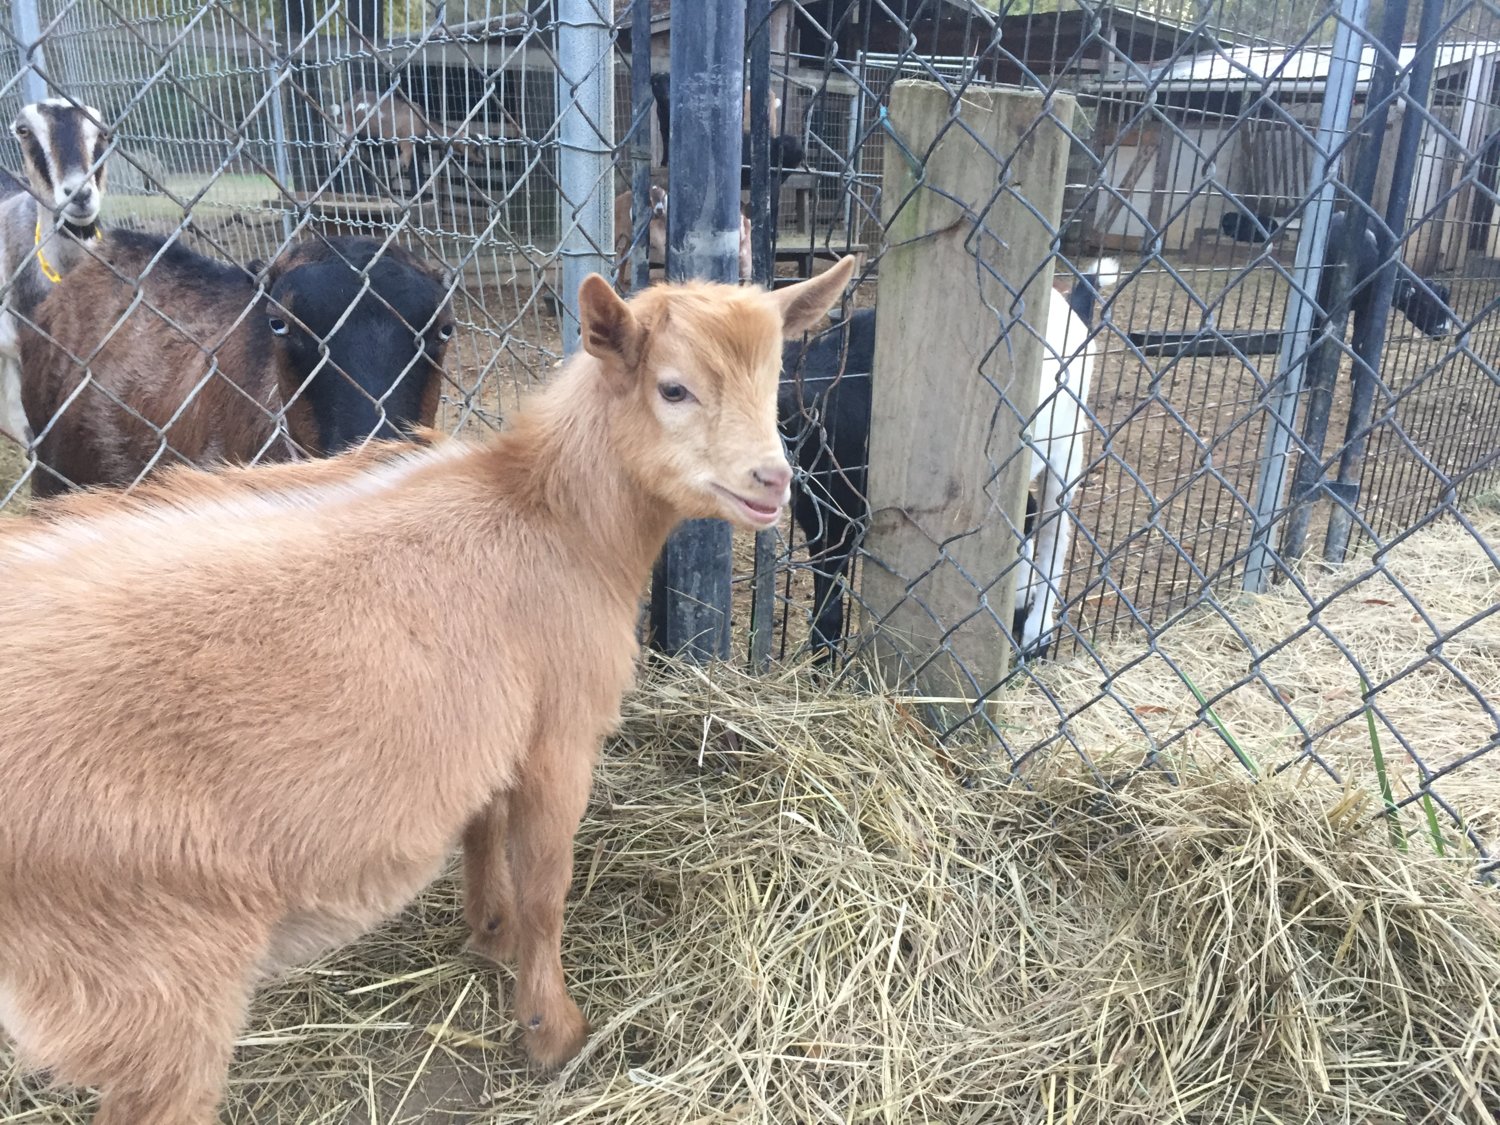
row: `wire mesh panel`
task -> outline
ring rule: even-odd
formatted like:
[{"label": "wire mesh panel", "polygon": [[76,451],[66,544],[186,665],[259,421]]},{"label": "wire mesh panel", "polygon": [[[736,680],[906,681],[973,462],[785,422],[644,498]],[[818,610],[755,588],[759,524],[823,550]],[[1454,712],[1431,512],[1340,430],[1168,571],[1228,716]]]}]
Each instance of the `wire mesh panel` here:
[{"label": "wire mesh panel", "polygon": [[[780,272],[806,269],[795,248],[866,248],[871,256],[842,327],[788,356],[787,431],[804,470],[780,581],[783,656],[809,651],[860,676],[886,622],[865,595],[891,564],[861,530],[891,499],[867,492],[885,450],[862,444],[881,380],[924,380],[930,396],[957,394],[969,372],[882,368],[872,323],[901,211],[888,199],[891,159],[925,161],[891,127],[893,82],[918,75],[951,90],[956,124],[966,95],[1008,85],[1074,95],[1077,110],[1049,108],[1046,125],[1068,132],[1071,149],[1063,208],[1052,226],[1056,287],[1086,314],[1065,364],[1043,365],[1043,406],[1028,418],[1033,478],[1030,511],[1005,514],[1022,537],[1021,563],[970,575],[974,613],[994,613],[1004,582],[1018,587],[1010,641],[1019,666],[1002,682],[968,682],[955,695],[999,707],[936,705],[938,725],[953,732],[979,721],[1022,768],[1040,752],[1069,745],[1086,756],[1144,739],[1147,762],[1178,768],[1211,744],[1258,770],[1306,762],[1333,778],[1389,781],[1388,801],[1443,818],[1445,837],[1484,849],[1495,834],[1493,663],[1500,388],[1494,368],[1493,151],[1497,25],[1487,5],[1457,2],[1363,15],[1334,5],[1205,6],[1193,14],[1083,5],[1058,12],[954,3],[909,10],[874,4],[795,4],[775,80],[810,90],[856,89],[847,127],[820,121],[815,165],[822,184],[840,183],[846,207],[821,206],[776,231]],[[1072,467],[1049,493],[1049,374],[1074,365],[1086,337],[1094,360]],[[1042,644],[1028,646],[1026,612],[1054,584],[1059,600]],[[1048,517],[1071,529],[1066,556],[1028,572],[1027,552],[1049,548]],[[961,626],[935,612],[929,666]],[[996,338],[1052,327],[1030,307]],[[999,189],[1028,193],[1007,181],[1011,152],[991,155]],[[906,323],[907,333],[949,333],[937,305],[931,323]],[[932,566],[951,564],[953,541],[934,536]],[[1434,724],[1425,707],[1438,698],[1454,725]],[[916,600],[925,572],[900,572]],[[1005,463],[970,470],[992,480]]]},{"label": "wire mesh panel", "polygon": [[[498,422],[508,396],[552,367],[562,355],[556,319],[557,252],[566,232],[558,188],[559,73],[551,15],[519,5],[374,7],[368,12],[313,6],[42,1],[33,11],[43,34],[34,57],[53,94],[96,108],[111,134],[102,228],[166,237],[168,246],[239,266],[275,264],[303,242],[338,237],[365,238],[413,253],[451,296],[453,325],[445,328],[440,426]],[[22,99],[19,77],[4,89],[11,118]],[[46,475],[65,487],[45,456],[22,486]],[[98,371],[85,395],[113,393]],[[10,34],[1,45],[17,61],[24,46]],[[177,459],[170,435],[161,435],[159,456]],[[199,339],[207,367],[213,367],[214,340]],[[13,137],[5,165],[20,168]],[[163,287],[172,274],[165,262],[156,271]],[[156,309],[168,322],[178,318],[171,307]],[[45,435],[49,419],[36,419],[32,428]]]}]

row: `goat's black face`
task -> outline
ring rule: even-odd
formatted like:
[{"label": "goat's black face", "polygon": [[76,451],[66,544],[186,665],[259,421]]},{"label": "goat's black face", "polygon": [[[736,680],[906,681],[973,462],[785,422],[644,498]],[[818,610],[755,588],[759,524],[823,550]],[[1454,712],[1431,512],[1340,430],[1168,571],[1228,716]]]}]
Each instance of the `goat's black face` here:
[{"label": "goat's black face", "polygon": [[1426,280],[1416,283],[1405,276],[1397,279],[1392,302],[1419,331],[1432,338],[1440,338],[1450,335],[1454,328],[1451,307],[1451,290],[1441,282]]},{"label": "goat's black face", "polygon": [[331,454],[370,438],[396,438],[416,424],[431,425],[436,407],[442,358],[455,328],[440,283],[428,273],[390,255],[370,264],[369,252],[349,254],[331,250],[325,258],[296,265],[273,281],[266,322],[278,345],[290,357],[296,385],[283,389],[288,401],[303,395],[313,411],[322,453]]},{"label": "goat's black face", "polygon": [[96,222],[106,187],[105,156],[109,142],[97,110],[87,106],[76,106],[62,99],[50,99],[23,107],[11,127],[18,143],[33,193],[45,205],[74,227],[89,228]]}]

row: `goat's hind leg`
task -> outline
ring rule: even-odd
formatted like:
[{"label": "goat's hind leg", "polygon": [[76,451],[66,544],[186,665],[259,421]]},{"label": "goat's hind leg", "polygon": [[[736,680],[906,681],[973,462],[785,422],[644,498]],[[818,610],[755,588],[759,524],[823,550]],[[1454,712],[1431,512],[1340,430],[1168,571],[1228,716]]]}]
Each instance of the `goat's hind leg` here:
[{"label": "goat's hind leg", "polygon": [[235,1038],[243,1022],[250,989],[250,966],[237,966],[233,980],[214,975],[165,985],[154,979],[151,997],[125,997],[108,1019],[115,1026],[113,1052],[129,1062],[114,1064],[110,1077],[96,1083],[101,1088],[101,1102],[93,1125],[213,1125],[226,1085]]},{"label": "goat's hind leg", "polygon": [[1011,635],[1017,646],[1021,646],[1029,610],[1037,596],[1038,575],[1035,567],[1033,552],[1039,508],[1036,498],[1028,488],[1025,496],[1026,508],[1021,540],[1018,546],[1017,580],[1011,630]]},{"label": "goat's hind leg", "polygon": [[196,1087],[179,1085],[150,1089],[109,1089],[104,1092],[93,1125],[198,1125],[213,1125],[216,1120],[221,1085]]},{"label": "goat's hind leg", "polygon": [[809,535],[809,563],[812,571],[814,596],[810,628],[810,645],[815,655],[815,665],[821,669],[832,663],[839,654],[844,639],[845,623],[845,600],[850,591],[848,579],[854,554],[862,538],[862,528],[854,521],[849,519],[830,502],[819,502],[809,495],[800,499],[803,508],[798,514],[799,522],[815,529],[816,533]]},{"label": "goat's hind leg", "polygon": [[481,956],[500,964],[514,964],[517,951],[515,927],[516,907],[508,848],[509,792],[494,794],[490,803],[466,828],[463,839],[464,867],[465,918],[471,932],[469,948]]},{"label": "goat's hind leg", "polygon": [[[192,916],[167,904],[161,913],[175,913],[177,925],[160,924],[144,900],[107,913],[109,925],[94,924],[48,942],[42,930],[32,953],[22,951],[14,959],[25,971],[12,982],[9,998],[21,1015],[16,1037],[21,1058],[47,1070],[57,1082],[100,1089],[101,1099],[94,1125],[213,1125],[224,1092],[235,1039],[242,1026],[256,968],[265,952],[264,934],[220,915]],[[46,956],[46,961],[26,965],[33,955]]]},{"label": "goat's hind leg", "polygon": [[1073,489],[1064,487],[1060,481],[1053,483],[1054,471],[1050,465],[1044,470],[1043,498],[1038,517],[1038,530],[1034,540],[1032,566],[1034,571],[1035,583],[1019,639],[1022,659],[1047,659],[1055,642],[1055,626],[1071,535],[1070,504]]},{"label": "goat's hind leg", "polygon": [[844,575],[848,560],[848,555],[828,556],[812,559],[814,594],[810,638],[817,666],[823,667],[833,662],[841,643],[844,626]]}]

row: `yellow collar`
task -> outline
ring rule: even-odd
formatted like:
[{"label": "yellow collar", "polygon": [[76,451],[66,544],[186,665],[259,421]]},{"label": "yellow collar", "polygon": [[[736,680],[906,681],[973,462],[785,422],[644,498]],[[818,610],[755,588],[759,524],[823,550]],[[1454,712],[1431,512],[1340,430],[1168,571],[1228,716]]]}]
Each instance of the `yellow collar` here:
[{"label": "yellow collar", "polygon": [[[55,284],[60,283],[61,275],[47,260],[42,248],[42,220],[39,215],[35,229],[34,240],[36,256],[43,275],[51,282]],[[93,237],[94,241],[102,241],[102,234],[96,225]]]}]

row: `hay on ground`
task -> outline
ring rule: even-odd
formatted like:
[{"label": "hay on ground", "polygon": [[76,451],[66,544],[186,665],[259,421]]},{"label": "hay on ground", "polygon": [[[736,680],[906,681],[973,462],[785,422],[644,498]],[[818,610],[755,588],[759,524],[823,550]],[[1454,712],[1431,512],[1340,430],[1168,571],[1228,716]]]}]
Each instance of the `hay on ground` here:
[{"label": "hay on ground", "polygon": [[[529,1076],[497,989],[510,978],[466,958],[456,886],[445,880],[389,927],[262,994],[235,1065],[228,1122],[517,1122],[1132,1122],[1489,1121],[1500,1103],[1500,905],[1463,864],[1415,846],[1401,853],[1331,785],[1298,788],[1288,777],[1253,785],[1237,766],[1199,770],[1176,787],[1147,772],[1111,800],[1064,754],[1030,772],[1028,787],[1007,782],[993,761],[955,761],[937,748],[899,700],[820,695],[795,675],[753,681],[731,672],[657,671],[630,703],[623,735],[606,753],[582,834],[564,944],[572,984],[597,1029],[584,1055],[555,1081]],[[0,1085],[0,1121],[79,1121],[89,1107],[7,1073]]]},{"label": "hay on ground", "polygon": [[[1373,792],[1378,785],[1360,673],[1372,686],[1377,735],[1397,803],[1411,799],[1424,785],[1447,806],[1439,811],[1443,830],[1459,843],[1470,837],[1500,846],[1500,576],[1490,552],[1500,547],[1500,505],[1481,505],[1463,521],[1448,517],[1402,540],[1378,560],[1367,552],[1338,569],[1310,564],[1299,586],[1283,583],[1264,596],[1222,594],[1217,608],[1195,609],[1156,638],[1153,651],[1138,635],[1098,645],[1094,654],[1034,667],[1038,685],[1027,683],[1005,700],[1006,738],[1020,749],[1050,739],[1073,743],[1083,755],[1142,759],[1152,746],[1166,765],[1185,771],[1204,761],[1216,769],[1230,751],[1211,720],[1205,721],[1188,681],[1204,694],[1227,732],[1263,770],[1303,760],[1327,783],[1330,774]],[[1413,824],[1426,812],[1410,807]]]}]

